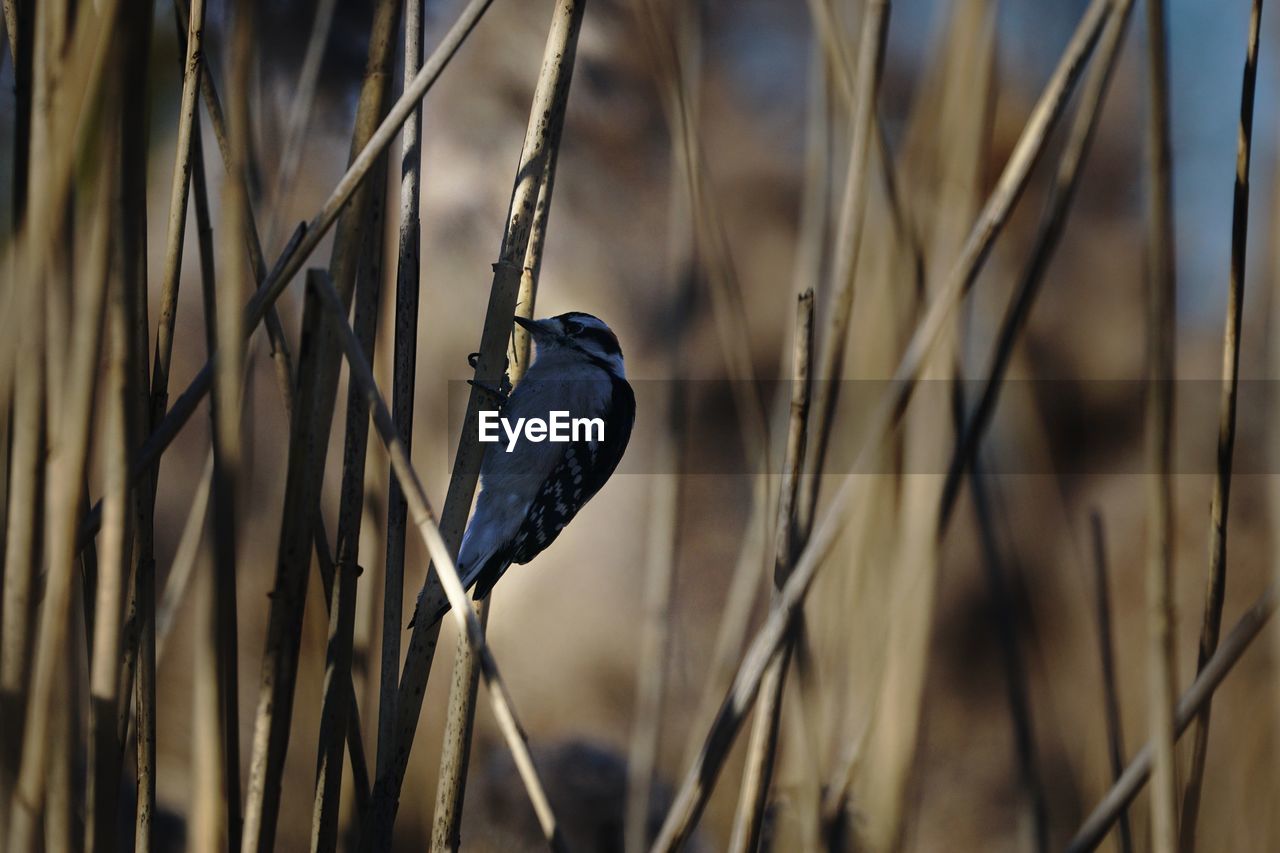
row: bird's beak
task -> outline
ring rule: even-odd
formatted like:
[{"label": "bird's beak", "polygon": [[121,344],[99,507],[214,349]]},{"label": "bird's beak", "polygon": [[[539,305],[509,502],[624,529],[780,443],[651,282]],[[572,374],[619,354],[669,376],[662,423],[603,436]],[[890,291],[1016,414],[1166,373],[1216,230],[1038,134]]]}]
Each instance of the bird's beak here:
[{"label": "bird's beak", "polygon": [[528,331],[535,340],[542,339],[552,334],[552,330],[546,325],[547,321],[536,321],[519,316],[514,316],[514,322]]}]

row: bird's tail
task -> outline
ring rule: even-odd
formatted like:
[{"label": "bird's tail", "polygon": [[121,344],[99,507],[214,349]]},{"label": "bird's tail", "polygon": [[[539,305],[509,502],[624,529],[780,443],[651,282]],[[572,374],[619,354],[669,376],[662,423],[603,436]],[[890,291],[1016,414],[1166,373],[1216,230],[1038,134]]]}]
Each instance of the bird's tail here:
[{"label": "bird's tail", "polygon": [[[472,554],[474,541],[470,536],[471,531],[469,527],[464,537],[457,561],[459,575],[465,590],[470,590],[476,583],[481,574],[481,569],[489,562],[491,554]],[[419,617],[425,614],[429,616],[426,626],[431,627],[448,613],[451,607],[442,587],[436,584],[429,601],[427,595],[427,587],[425,583],[416,602],[414,614],[407,626],[410,629],[414,627]]]}]

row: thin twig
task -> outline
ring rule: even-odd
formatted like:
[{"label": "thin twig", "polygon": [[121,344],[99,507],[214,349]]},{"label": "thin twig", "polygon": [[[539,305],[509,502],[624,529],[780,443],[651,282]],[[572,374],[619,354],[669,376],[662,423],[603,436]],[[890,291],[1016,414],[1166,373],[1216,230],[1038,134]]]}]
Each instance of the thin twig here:
[{"label": "thin twig", "polygon": [[1147,362],[1146,445],[1148,501],[1146,574],[1148,646],[1148,729],[1155,747],[1152,793],[1152,849],[1157,853],[1174,853],[1178,848],[1174,706],[1176,695],[1176,670],[1174,573],[1173,420],[1175,366],[1176,282],[1171,180],[1168,73],[1164,0],[1147,0],[1147,35],[1148,117],[1146,135],[1147,167]]},{"label": "thin twig", "polygon": [[852,123],[849,158],[835,239],[834,259],[829,286],[829,313],[822,337],[815,374],[821,379],[815,390],[813,451],[810,466],[811,474],[801,506],[801,534],[811,524],[823,467],[831,435],[853,305],[855,276],[862,243],[867,202],[867,176],[870,150],[875,137],[876,98],[889,21],[890,7],[888,0],[874,0],[863,5],[857,72],[853,79]]},{"label": "thin twig", "polygon": [[437,571],[437,575],[448,597],[458,630],[479,658],[481,671],[493,701],[497,724],[510,749],[547,843],[552,850],[565,851],[565,843],[530,754],[526,735],[516,716],[510,694],[500,674],[479,622],[471,608],[455,564],[424,490],[398,436],[390,413],[375,383],[371,368],[351,327],[347,324],[340,296],[322,273],[309,278],[309,285],[322,301],[330,323],[337,333],[353,379],[366,394],[376,426],[394,466],[394,474],[402,481],[411,516]]},{"label": "thin twig", "polygon": [[[789,422],[777,513],[774,573],[775,592],[781,589],[790,573],[804,533],[796,527],[801,474],[805,461],[810,406],[811,366],[814,344],[814,291],[808,288],[798,296],[794,335],[793,366]],[[765,675],[743,774],[742,786],[729,849],[738,853],[752,853],[759,847],[776,753],[784,687],[794,641],[785,646],[772,660]]]},{"label": "thin twig", "polygon": [[[1210,512],[1209,569],[1206,586],[1205,609],[1200,639],[1197,666],[1202,669],[1217,647],[1225,596],[1227,538],[1231,479],[1236,430],[1237,397],[1247,244],[1250,170],[1253,118],[1262,0],[1252,2],[1243,79],[1238,131],[1228,297],[1223,342],[1223,372],[1219,419],[1217,466]],[[1180,836],[1184,853],[1191,853],[1194,849],[1198,814],[1206,760],[1211,704],[1206,702],[1194,725],[1192,761],[1182,804]]]},{"label": "thin twig", "polygon": [[[1118,687],[1116,678],[1105,533],[1101,515],[1096,511],[1091,514],[1091,528],[1093,537],[1099,645],[1103,684],[1108,750],[1113,776],[1113,784],[1119,782],[1123,773],[1125,753]],[[1122,853],[1131,853],[1133,846],[1128,810],[1124,807],[1118,814],[1118,838]]]}]

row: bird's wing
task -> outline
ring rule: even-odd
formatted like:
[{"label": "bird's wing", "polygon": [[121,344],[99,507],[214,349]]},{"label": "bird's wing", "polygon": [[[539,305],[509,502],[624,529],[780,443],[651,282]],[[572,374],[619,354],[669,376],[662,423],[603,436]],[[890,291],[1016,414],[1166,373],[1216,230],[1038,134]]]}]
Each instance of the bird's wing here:
[{"label": "bird's wing", "polygon": [[564,449],[512,540],[509,548],[493,555],[478,576],[475,588],[476,598],[483,598],[512,563],[524,564],[550,545],[581,508],[595,495],[614,472],[627,447],[634,422],[635,408],[634,394],[626,380],[614,379],[611,408],[605,420],[603,441],[574,441],[562,445]]}]

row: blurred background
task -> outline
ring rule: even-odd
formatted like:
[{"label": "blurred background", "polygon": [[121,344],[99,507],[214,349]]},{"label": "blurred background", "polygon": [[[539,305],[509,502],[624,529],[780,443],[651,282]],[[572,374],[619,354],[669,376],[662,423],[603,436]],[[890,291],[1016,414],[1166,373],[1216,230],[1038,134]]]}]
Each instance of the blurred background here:
[{"label": "blurred background", "polygon": [[[862,2],[590,0],[581,31],[535,315],[586,310],[617,332],[641,403],[628,457],[612,480],[544,555],[509,572],[494,594],[488,632],[559,813],[588,849],[620,849],[628,752],[635,721],[645,579],[656,561],[673,571],[655,809],[666,803],[728,682],[715,663],[719,642],[740,656],[743,641],[721,636],[739,562],[751,565],[749,626],[764,619],[772,575],[764,544],[773,514],[751,508],[756,471],[767,471],[772,507],[786,429],[795,293],[815,287],[817,328],[823,331],[851,122],[810,13],[825,6],[854,57]],[[1009,384],[982,448],[984,508],[965,487],[915,608],[900,604],[916,544],[933,540],[914,514],[915,499],[939,488],[954,433],[946,419],[907,416],[905,462],[864,473],[870,498],[823,566],[807,603],[804,678],[790,678],[765,842],[777,850],[810,849],[805,804],[847,778],[845,817],[857,836],[876,837],[882,728],[912,715],[880,700],[885,661],[903,653],[894,620],[919,619],[926,649],[919,723],[901,817],[902,850],[1060,849],[1111,784],[1098,629],[1094,512],[1105,530],[1119,702],[1128,755],[1146,741],[1146,471],[1143,460],[1145,19],[1135,8],[1065,232],[1009,368]],[[919,236],[924,276],[908,274],[875,154],[839,403],[818,516],[861,445],[864,416],[893,370],[922,303],[947,271],[1088,3],[897,0],[891,6],[878,110],[905,214]],[[424,102],[421,285],[414,461],[435,507],[444,503],[470,353],[476,349],[553,2],[497,0]],[[1177,279],[1176,635],[1178,688],[1192,682],[1204,592],[1241,82],[1250,3],[1173,0],[1167,3]],[[345,169],[371,22],[371,4],[338,0],[293,178],[280,184],[290,112],[316,8],[304,0],[268,0],[258,7],[251,81],[255,203],[268,259],[317,211]],[[1266,585],[1274,562],[1270,384],[1278,369],[1272,292],[1276,269],[1279,20],[1268,12],[1262,23],[1241,367],[1243,378],[1224,623],[1228,627]],[[1275,652],[1269,636],[1249,650],[1216,697],[1198,834],[1202,850],[1278,849]],[[238,605],[242,755],[247,760],[285,478],[288,430],[260,331],[245,414],[252,463],[241,506]],[[1071,114],[1065,116],[950,334],[956,375],[982,379],[1003,310],[1024,270]],[[482,694],[462,838],[466,850],[539,849],[538,829]],[[309,837],[327,622],[320,586],[310,584],[277,847],[300,850]],[[713,259],[696,246],[684,176],[643,18],[648,7],[682,33],[709,199],[722,224],[724,256]],[[191,794],[192,617],[180,609],[159,661],[158,780],[167,834],[179,846]],[[370,442],[354,665],[367,754],[374,755],[388,463],[380,445]],[[161,268],[181,78],[170,3],[155,4],[148,104],[149,269]],[[400,805],[395,849],[422,850],[429,839],[454,631],[447,621]],[[163,589],[210,441],[207,417],[196,416],[165,457],[157,507],[157,586]],[[739,790],[744,730],[700,824],[694,846],[726,849]],[[183,388],[206,359],[200,292],[182,288],[171,387]],[[12,231],[13,64],[0,63],[0,234]],[[397,221],[391,202],[375,373],[389,396]],[[746,452],[732,383],[747,382],[769,412],[770,465]],[[733,321],[750,363],[730,365],[710,267],[725,259],[744,313]],[[225,7],[211,1],[205,53],[215,80],[226,75]],[[342,433],[335,418],[322,510],[336,520]],[[463,4],[427,0],[425,42],[428,54]],[[277,303],[296,352],[303,290],[295,283]],[[411,595],[421,585],[428,560],[411,535],[405,577]],[[1130,811],[1136,849],[1150,844],[1145,792]],[[946,411],[942,382],[921,394],[920,411]],[[197,252],[186,252],[183,280],[199,280]],[[397,147],[391,148],[390,200],[398,189]],[[206,123],[205,151],[212,172],[216,148]]]}]

